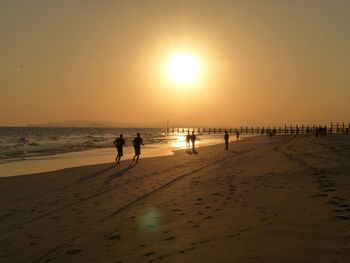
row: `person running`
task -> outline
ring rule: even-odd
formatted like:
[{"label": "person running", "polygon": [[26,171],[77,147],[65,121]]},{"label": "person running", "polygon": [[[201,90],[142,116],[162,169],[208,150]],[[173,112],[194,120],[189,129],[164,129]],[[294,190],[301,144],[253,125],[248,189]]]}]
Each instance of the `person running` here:
[{"label": "person running", "polygon": [[194,131],[192,131],[192,136],[191,134],[190,139],[192,143],[192,150],[194,154],[195,152],[195,148],[196,134],[195,136]]},{"label": "person running", "polygon": [[123,134],[120,134],[120,136],[116,138],[114,142],[113,142],[114,144],[117,149],[117,155],[115,160],[117,163],[118,165],[120,162],[120,160],[123,155],[123,146],[125,146],[125,140],[123,138]]},{"label": "person running", "polygon": [[227,131],[225,131],[224,139],[225,141],[225,149],[228,150],[229,135]]},{"label": "person running", "polygon": [[139,155],[141,154],[141,145],[144,145],[141,136],[140,138],[140,133],[137,133],[137,137],[133,140],[133,144],[135,152],[135,154],[133,158],[133,161],[137,161],[135,162],[137,163],[139,159]]},{"label": "person running", "polygon": [[235,134],[236,132],[236,136],[237,142],[239,140],[240,132],[236,130]]},{"label": "person running", "polygon": [[188,133],[186,137],[186,148],[190,148],[191,135],[190,134],[188,130]]}]

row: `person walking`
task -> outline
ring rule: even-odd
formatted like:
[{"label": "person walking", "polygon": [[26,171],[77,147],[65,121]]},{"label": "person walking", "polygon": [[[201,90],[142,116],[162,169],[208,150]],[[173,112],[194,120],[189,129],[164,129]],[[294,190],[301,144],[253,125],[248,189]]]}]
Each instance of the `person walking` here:
[{"label": "person walking", "polygon": [[239,140],[240,132],[236,130],[235,134],[236,132],[236,136],[237,142]]},{"label": "person walking", "polygon": [[135,162],[137,163],[139,159],[139,155],[141,154],[141,145],[143,145],[144,147],[143,141],[140,135],[140,133],[137,133],[137,137],[133,140],[133,144],[135,152],[135,154],[133,158],[133,161],[137,161]]},{"label": "person walking", "polygon": [[117,150],[117,155],[115,160],[117,163],[118,165],[120,162],[120,160],[123,155],[123,148],[125,145],[125,140],[123,138],[123,134],[120,134],[120,136],[116,138],[114,142],[113,142]]},{"label": "person walking", "polygon": [[186,137],[186,148],[190,148],[191,135],[190,134],[188,130],[188,133]]},{"label": "person walking", "polygon": [[225,149],[228,150],[229,135],[227,131],[225,131],[224,139],[225,141]]},{"label": "person walking", "polygon": [[192,135],[190,137],[192,144],[192,152],[195,153],[195,146],[196,136],[194,132],[195,131],[192,131]]}]

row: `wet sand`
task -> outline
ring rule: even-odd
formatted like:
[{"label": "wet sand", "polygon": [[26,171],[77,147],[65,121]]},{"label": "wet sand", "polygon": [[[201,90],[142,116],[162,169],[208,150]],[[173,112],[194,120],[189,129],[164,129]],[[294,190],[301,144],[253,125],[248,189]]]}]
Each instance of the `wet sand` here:
[{"label": "wet sand", "polygon": [[231,143],[229,152],[224,150],[224,145],[217,145],[200,148],[198,154],[190,154],[180,150],[172,156],[143,159],[136,165],[127,159],[118,166],[114,163],[80,167],[39,174],[4,178],[0,178],[0,262],[248,262],[350,262],[350,141],[347,135],[340,136],[334,135],[323,138],[291,137],[255,137],[236,143]]}]

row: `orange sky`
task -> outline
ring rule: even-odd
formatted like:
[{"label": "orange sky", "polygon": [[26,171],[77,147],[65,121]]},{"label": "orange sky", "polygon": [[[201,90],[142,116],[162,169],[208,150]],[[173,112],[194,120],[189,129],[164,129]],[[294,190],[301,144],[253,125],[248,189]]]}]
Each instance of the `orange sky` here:
[{"label": "orange sky", "polygon": [[[0,92],[0,125],[21,125],[69,119],[106,120],[132,126],[165,126],[168,117],[173,126],[205,126],[270,125],[288,123],[308,123],[338,121],[349,121],[350,69],[350,1],[344,1],[191,1],[25,1],[5,0],[0,2]],[[164,67],[166,59],[175,51],[186,51],[194,54],[204,66],[196,84],[179,87],[166,78]]]}]

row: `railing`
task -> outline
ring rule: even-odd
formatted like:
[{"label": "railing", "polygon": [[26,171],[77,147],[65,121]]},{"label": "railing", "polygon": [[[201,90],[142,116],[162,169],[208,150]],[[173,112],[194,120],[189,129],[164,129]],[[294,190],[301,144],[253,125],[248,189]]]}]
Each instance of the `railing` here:
[{"label": "railing", "polygon": [[244,134],[248,135],[269,134],[271,133],[281,135],[290,135],[309,134],[313,134],[317,132],[322,128],[326,133],[333,134],[350,133],[350,123],[347,124],[343,123],[331,123],[329,126],[325,125],[296,125],[272,126],[243,126],[236,128],[169,128],[165,131],[168,133],[184,133],[193,132],[207,134],[218,134],[223,133],[226,131],[229,133],[234,133],[238,132],[243,135]]}]

